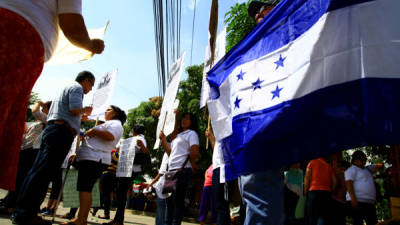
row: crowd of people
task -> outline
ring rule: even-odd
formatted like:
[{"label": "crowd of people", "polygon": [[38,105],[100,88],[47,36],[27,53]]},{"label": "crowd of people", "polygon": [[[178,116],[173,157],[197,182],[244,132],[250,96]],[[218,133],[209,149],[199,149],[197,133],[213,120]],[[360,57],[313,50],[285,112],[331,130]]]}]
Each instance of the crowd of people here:
[{"label": "crowd of people", "polygon": [[[62,184],[62,164],[66,160],[78,169],[77,190],[79,194],[79,211],[74,207],[66,217],[70,220],[62,224],[86,225],[92,203],[92,190],[98,179],[101,184],[101,204],[105,214],[99,218],[110,219],[111,195],[115,193],[117,210],[113,219],[103,224],[114,225],[123,225],[128,192],[132,187],[132,181],[142,173],[141,163],[132,160],[127,168],[119,160],[121,153],[119,144],[123,134],[123,126],[127,118],[125,112],[115,105],[109,106],[105,113],[105,121],[81,133],[81,123],[92,113],[92,106],[83,107],[83,97],[90,92],[95,83],[95,76],[89,71],[80,72],[73,83],[68,85],[50,102],[37,102],[31,110],[37,121],[24,128],[25,114],[30,91],[41,71],[45,61],[49,59],[54,50],[59,27],[72,43],[99,55],[104,49],[104,41],[89,38],[81,13],[81,0],[42,1],[38,3],[21,0],[8,1],[0,0],[0,36],[1,40],[0,51],[1,62],[0,67],[4,74],[0,77],[1,85],[0,94],[4,100],[0,104],[4,111],[0,119],[0,127],[16,127],[9,132],[13,139],[5,139],[3,128],[0,134],[0,147],[4,156],[19,166],[14,191],[10,191],[2,201],[2,206],[8,210],[14,223],[22,225],[52,224],[38,215],[40,211],[52,216],[57,208]],[[305,164],[297,163],[285,168],[279,168],[242,175],[235,181],[226,181],[222,143],[216,140],[210,127],[205,133],[213,149],[212,162],[206,172],[200,206],[199,219],[200,224],[206,223],[208,212],[212,211],[210,222],[220,225],[231,224],[230,208],[233,194],[240,195],[240,224],[252,225],[256,224],[287,225],[305,224],[314,225],[332,224],[337,225],[346,224],[346,217],[351,218],[354,225],[362,225],[364,220],[367,225],[376,224],[376,189],[373,175],[381,168],[382,164],[366,166],[366,155],[361,151],[356,151],[352,154],[351,165],[342,161],[334,168],[325,158],[317,158]],[[198,170],[199,143],[197,118],[192,113],[183,113],[177,122],[173,133],[167,136],[162,130],[159,136],[164,154],[157,176],[145,189],[156,191],[157,208],[156,225],[181,225],[185,212],[185,197],[191,182],[192,175]],[[149,154],[143,125],[136,124],[131,132],[134,142],[133,155]],[[268,3],[252,1],[247,12],[258,24],[274,6]],[[52,183],[52,192],[47,206],[41,210],[50,182]],[[19,160],[8,152],[17,152],[22,145]],[[77,135],[79,139],[76,149],[72,144]],[[125,175],[117,173],[123,166]],[[21,67],[20,60],[27,62]],[[70,155],[71,149],[77,151]]]}]

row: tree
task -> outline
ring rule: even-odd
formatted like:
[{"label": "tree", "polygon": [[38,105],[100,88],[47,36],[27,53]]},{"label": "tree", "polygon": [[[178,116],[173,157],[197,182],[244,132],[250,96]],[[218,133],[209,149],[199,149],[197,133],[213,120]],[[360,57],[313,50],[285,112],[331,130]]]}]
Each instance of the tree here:
[{"label": "tree", "polygon": [[[248,0],[246,4],[246,2],[241,3],[237,3],[233,6],[231,8],[225,15],[225,24],[227,24],[226,47],[226,53],[230,50],[250,32],[254,27],[256,25],[254,19],[249,16],[247,11],[249,4],[252,0]],[[262,0],[260,1],[275,4],[280,1],[268,0]]]},{"label": "tree", "polygon": [[31,93],[29,99],[29,103],[26,116],[26,122],[30,122],[35,121],[35,118],[34,118],[31,110],[30,107],[32,105],[38,101],[40,100],[38,96],[38,93],[32,92]]}]

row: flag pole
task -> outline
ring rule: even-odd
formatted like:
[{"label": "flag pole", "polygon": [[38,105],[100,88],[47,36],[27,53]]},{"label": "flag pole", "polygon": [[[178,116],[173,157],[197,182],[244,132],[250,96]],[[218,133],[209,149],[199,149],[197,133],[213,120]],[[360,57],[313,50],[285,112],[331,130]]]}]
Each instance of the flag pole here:
[{"label": "flag pole", "polygon": [[[210,37],[209,42],[211,55],[210,58],[210,70],[214,64],[215,53],[216,39],[218,24],[218,0],[212,0],[210,12],[209,27],[209,31]],[[210,116],[208,115],[207,131],[208,130],[210,129]],[[208,149],[209,142],[209,138],[207,136],[206,138],[206,149]],[[206,115],[207,108],[206,106],[204,110],[204,111]]]}]

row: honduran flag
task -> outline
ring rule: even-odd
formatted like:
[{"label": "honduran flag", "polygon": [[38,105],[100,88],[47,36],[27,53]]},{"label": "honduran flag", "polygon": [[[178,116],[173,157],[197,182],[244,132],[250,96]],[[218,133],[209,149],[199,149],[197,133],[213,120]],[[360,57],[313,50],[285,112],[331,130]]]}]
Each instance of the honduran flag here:
[{"label": "honduran flag", "polygon": [[223,152],[227,180],[233,179],[240,175],[284,166],[294,162],[300,162],[351,148],[369,145],[400,144],[400,0],[283,0],[240,42],[217,63],[208,73],[208,80],[212,90],[212,98],[208,104],[215,136],[223,143]]}]

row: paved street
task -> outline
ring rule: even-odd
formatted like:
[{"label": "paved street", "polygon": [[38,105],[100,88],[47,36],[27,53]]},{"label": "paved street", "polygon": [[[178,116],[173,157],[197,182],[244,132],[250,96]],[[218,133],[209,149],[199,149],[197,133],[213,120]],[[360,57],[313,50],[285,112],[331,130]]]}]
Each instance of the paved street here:
[{"label": "paved street", "polygon": [[[128,210],[128,208],[125,213],[125,219],[124,224],[150,225],[154,225],[155,223],[154,213],[146,213],[145,215],[143,211]],[[89,214],[88,224],[101,224],[109,220],[100,219]],[[8,215],[0,214],[0,225],[11,225],[12,223]],[[57,215],[64,215],[70,210],[66,208],[62,208],[62,203],[57,211]],[[56,217],[53,224],[59,224],[67,220],[60,218]],[[6,195],[6,191],[0,188],[0,198],[2,198]],[[185,225],[198,224],[198,223],[183,222],[182,224]],[[43,208],[47,203],[47,198],[42,205]],[[113,218],[115,211],[111,211],[111,217]],[[46,219],[51,220],[51,217],[46,217]],[[189,218],[184,220],[194,220]],[[98,213],[102,213],[101,209]]]}]

